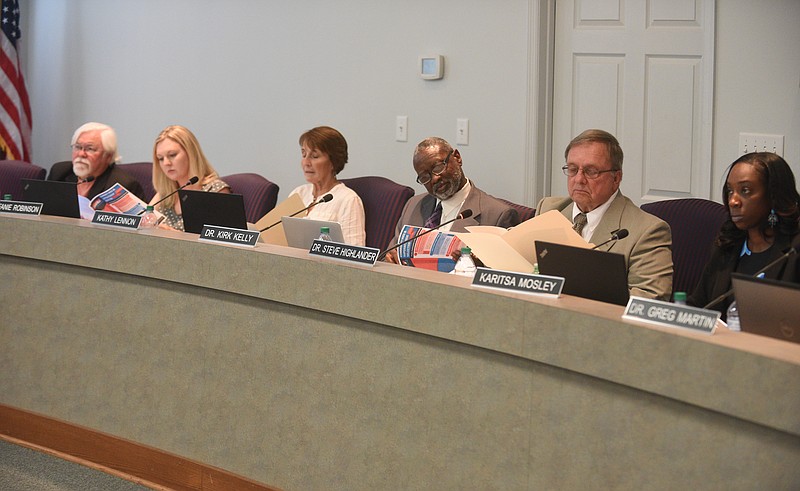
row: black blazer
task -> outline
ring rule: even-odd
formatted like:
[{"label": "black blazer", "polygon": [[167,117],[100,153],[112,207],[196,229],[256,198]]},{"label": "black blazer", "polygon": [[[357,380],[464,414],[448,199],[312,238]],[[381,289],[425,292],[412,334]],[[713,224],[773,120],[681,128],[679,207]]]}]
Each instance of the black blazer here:
[{"label": "black blazer", "polygon": [[[728,291],[732,288],[731,275],[737,269],[743,241],[728,251],[723,251],[715,246],[711,258],[705,268],[698,284],[687,300],[688,305],[703,307],[709,302]],[[800,261],[798,261],[798,254],[793,254],[784,262],[772,268],[765,273],[765,277],[789,282],[800,283]],[[800,233],[792,237],[778,235],[770,253],[770,261],[777,260],[790,245],[796,247],[800,246]],[[728,307],[734,298],[730,295],[727,299],[710,308],[721,312],[724,318]]]},{"label": "black blazer", "polygon": [[[88,195],[90,200],[98,194],[106,190],[114,184],[119,183],[132,193],[141,199],[145,201],[145,193],[140,183],[134,178],[118,167],[115,163],[111,163],[106,171],[95,179]],[[73,173],[71,161],[64,161],[53,164],[47,179],[57,181],[73,182],[77,183],[78,177]]]}]

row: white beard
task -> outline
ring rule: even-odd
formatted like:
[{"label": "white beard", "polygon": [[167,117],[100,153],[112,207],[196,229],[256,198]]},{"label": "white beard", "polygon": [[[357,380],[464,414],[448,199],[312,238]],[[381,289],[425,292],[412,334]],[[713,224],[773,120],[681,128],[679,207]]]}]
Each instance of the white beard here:
[{"label": "white beard", "polygon": [[88,162],[80,158],[73,161],[73,173],[78,177],[82,179],[86,177],[90,174],[90,166]]}]

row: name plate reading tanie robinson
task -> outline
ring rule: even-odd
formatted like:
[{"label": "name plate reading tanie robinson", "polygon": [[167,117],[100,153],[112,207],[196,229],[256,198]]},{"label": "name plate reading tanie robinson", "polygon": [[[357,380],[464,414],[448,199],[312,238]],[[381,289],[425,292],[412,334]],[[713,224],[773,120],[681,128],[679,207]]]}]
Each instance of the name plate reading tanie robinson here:
[{"label": "name plate reading tanie robinson", "polygon": [[360,264],[367,264],[373,267],[381,251],[375,248],[355,246],[336,242],[314,240],[308,254],[320,256]]},{"label": "name plate reading tanie robinson", "polygon": [[30,215],[40,215],[43,205],[42,203],[26,202],[22,202],[10,200],[2,200],[0,203],[0,212],[7,213]]},{"label": "name plate reading tanie robinson", "polygon": [[101,211],[95,211],[92,219],[92,223],[97,224],[130,229],[138,229],[141,220],[141,216]]},{"label": "name plate reading tanie robinson", "polygon": [[631,297],[623,314],[623,318],[642,321],[667,327],[675,327],[710,334],[714,332],[720,313],[716,311],[681,305],[667,302],[636,297]]},{"label": "name plate reading tanie robinson", "polygon": [[249,247],[255,247],[258,241],[260,235],[260,231],[231,228],[209,225],[204,225],[199,236],[199,240],[207,242],[228,244]]},{"label": "name plate reading tanie robinson", "polygon": [[479,267],[473,279],[472,285],[489,288],[524,293],[547,295],[558,297],[560,294],[564,285],[564,278],[550,276],[512,272]]}]

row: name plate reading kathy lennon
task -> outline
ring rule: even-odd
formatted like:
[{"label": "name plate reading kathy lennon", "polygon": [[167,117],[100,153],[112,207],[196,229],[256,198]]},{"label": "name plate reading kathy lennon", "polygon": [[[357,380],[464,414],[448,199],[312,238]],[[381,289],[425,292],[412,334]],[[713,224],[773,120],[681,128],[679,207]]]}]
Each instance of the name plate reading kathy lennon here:
[{"label": "name plate reading kathy lennon", "polygon": [[22,202],[10,200],[2,200],[0,203],[0,212],[17,214],[34,215],[40,215],[43,205],[42,203],[26,202]]},{"label": "name plate reading kathy lennon", "polygon": [[636,297],[630,297],[622,318],[633,319],[668,327],[676,327],[713,335],[720,313],[716,311],[687,306],[661,301]]},{"label": "name plate reading kathy lennon", "polygon": [[255,247],[258,241],[260,233],[259,231],[232,228],[209,225],[204,225],[199,236],[199,240],[203,241],[220,243],[251,247]]},{"label": "name plate reading kathy lennon", "polygon": [[367,264],[373,267],[381,251],[375,248],[355,246],[336,242],[314,240],[308,254],[331,258],[361,264]]},{"label": "name plate reading kathy lennon", "polygon": [[558,297],[560,294],[565,282],[564,278],[550,276],[512,272],[479,267],[473,279],[472,285],[503,290],[526,293],[549,295]]},{"label": "name plate reading kathy lennon", "polygon": [[141,216],[130,215],[119,213],[100,211],[95,211],[94,215],[91,223],[131,229],[138,229],[141,220]]}]

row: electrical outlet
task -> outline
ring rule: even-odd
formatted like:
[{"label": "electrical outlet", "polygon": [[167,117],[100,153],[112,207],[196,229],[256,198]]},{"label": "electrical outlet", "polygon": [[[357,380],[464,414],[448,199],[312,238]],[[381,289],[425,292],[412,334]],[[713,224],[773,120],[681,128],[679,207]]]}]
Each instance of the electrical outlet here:
[{"label": "electrical outlet", "polygon": [[784,146],[784,135],[757,134],[755,133],[739,133],[739,155],[754,152],[771,152],[783,156]]},{"label": "electrical outlet", "polygon": [[469,145],[469,120],[465,118],[457,118],[457,128],[456,143],[462,145]]}]

